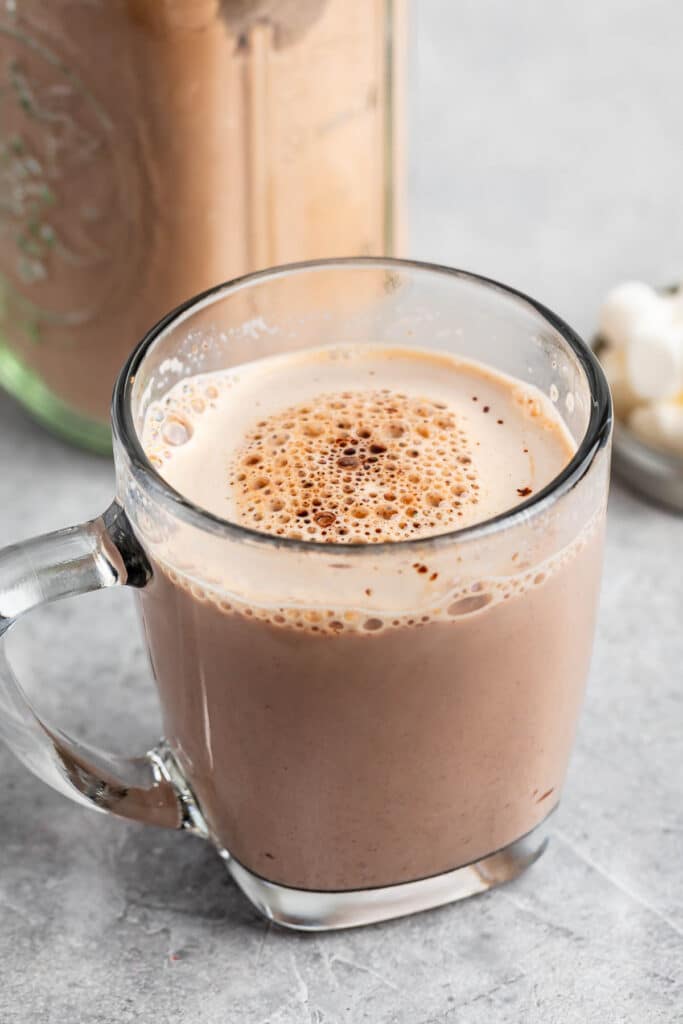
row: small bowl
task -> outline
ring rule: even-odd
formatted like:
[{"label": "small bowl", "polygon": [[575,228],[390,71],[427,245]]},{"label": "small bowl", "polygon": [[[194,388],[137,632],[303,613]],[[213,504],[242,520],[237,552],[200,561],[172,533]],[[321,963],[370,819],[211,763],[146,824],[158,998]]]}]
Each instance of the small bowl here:
[{"label": "small bowl", "polygon": [[[612,464],[616,475],[633,489],[646,498],[675,511],[683,512],[683,456],[658,449],[642,441],[622,422],[614,415],[613,451]],[[592,348],[598,358],[606,343],[599,335],[593,339]],[[676,290],[672,288],[661,290],[670,293]]]}]

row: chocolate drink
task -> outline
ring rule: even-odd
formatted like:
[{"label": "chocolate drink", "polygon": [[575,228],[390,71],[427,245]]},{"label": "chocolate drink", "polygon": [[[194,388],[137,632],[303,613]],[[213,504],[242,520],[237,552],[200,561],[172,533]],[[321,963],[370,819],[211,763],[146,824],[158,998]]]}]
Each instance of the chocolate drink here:
[{"label": "chocolate drink", "polygon": [[[273,545],[249,571],[231,557],[206,559],[199,546],[173,538],[159,541],[152,582],[141,594],[142,613],[164,712],[165,734],[191,784],[214,839],[248,869],[274,882],[305,889],[342,890],[389,885],[445,872],[484,857],[531,831],[552,809],[560,797],[588,666],[601,562],[602,510],[563,533],[554,520],[485,538],[472,554],[454,537],[419,549],[398,542],[442,535],[498,516],[548,484],[570,462],[575,446],[554,406],[541,392],[479,364],[427,352],[367,347],[297,353],[186,380],[148,408],[142,439],[149,458],[173,487],[206,511],[273,537]],[[278,539],[313,540],[325,569],[305,570],[307,551],[293,551],[286,574],[278,564]],[[347,564],[341,545],[365,545],[361,568]]]}]

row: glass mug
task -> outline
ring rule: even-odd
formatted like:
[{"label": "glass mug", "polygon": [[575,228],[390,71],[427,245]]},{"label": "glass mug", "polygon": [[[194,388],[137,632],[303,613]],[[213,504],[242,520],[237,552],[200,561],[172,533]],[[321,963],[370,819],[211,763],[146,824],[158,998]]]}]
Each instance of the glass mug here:
[{"label": "glass mug", "polygon": [[[162,707],[165,738],[149,753],[127,760],[101,754],[39,720],[2,654],[0,728],[3,738],[36,774],[77,801],[129,819],[201,834],[215,845],[237,885],[263,914],[282,925],[313,930],[364,924],[422,910],[483,891],[515,877],[539,856],[547,843],[547,823],[561,792],[589,663],[600,574],[611,434],[611,405],[606,381],[594,356],[570,328],[540,304],[495,282],[448,268],[387,259],[353,259],[300,264],[258,273],[207,291],[166,316],[138,345],[118,378],[112,408],[117,494],[108,511],[94,521],[10,547],[0,553],[0,634],[26,611],[46,602],[117,585],[136,590]],[[140,435],[146,408],[185,377],[313,347],[348,344],[422,347],[474,359],[540,388],[554,401],[577,445],[573,459],[550,484],[512,509],[471,527],[426,539],[374,544],[329,544],[267,535],[207,513],[167,484],[142,449]],[[436,568],[429,589],[414,568],[420,562]]]}]

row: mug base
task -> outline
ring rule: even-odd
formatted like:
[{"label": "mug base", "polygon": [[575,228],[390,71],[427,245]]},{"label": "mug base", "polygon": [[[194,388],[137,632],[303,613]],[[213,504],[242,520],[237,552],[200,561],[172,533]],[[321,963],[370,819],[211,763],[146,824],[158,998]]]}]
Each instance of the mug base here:
[{"label": "mug base", "polygon": [[414,881],[377,888],[332,892],[295,889],[269,881],[251,872],[224,850],[219,850],[233,879],[252,904],[266,919],[286,928],[302,931],[323,931],[357,927],[417,913],[479,894],[515,879],[541,856],[549,841],[549,815],[530,832],[501,849],[477,861],[441,874]]}]

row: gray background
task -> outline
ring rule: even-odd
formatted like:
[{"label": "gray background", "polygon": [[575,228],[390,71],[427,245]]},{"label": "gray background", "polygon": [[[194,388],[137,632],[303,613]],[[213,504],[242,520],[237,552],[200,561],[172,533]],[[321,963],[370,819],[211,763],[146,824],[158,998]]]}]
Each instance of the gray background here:
[{"label": "gray background", "polygon": [[[71,804],[32,778],[5,749],[0,750],[0,1021],[21,1022],[157,1022],[281,1024],[430,1024],[671,1022],[683,1019],[683,639],[681,635],[683,520],[646,506],[616,486],[611,497],[606,571],[595,658],[577,747],[551,850],[533,870],[508,889],[415,918],[350,933],[312,937],[289,935],[263,924],[234,890],[216,856],[199,841],[107,820]],[[487,273],[534,293],[584,332],[590,332],[602,293],[613,281],[634,276],[661,283],[683,274],[681,135],[683,9],[675,0],[511,3],[500,0],[415,0],[412,36],[410,197],[412,254]],[[33,617],[12,636],[13,653],[41,707],[71,730],[124,752],[136,751],[153,738],[159,723],[129,594],[114,593],[63,604]],[[0,512],[4,542],[100,513],[111,495],[111,471],[107,462],[69,450],[36,427],[10,401],[0,397]]]}]

